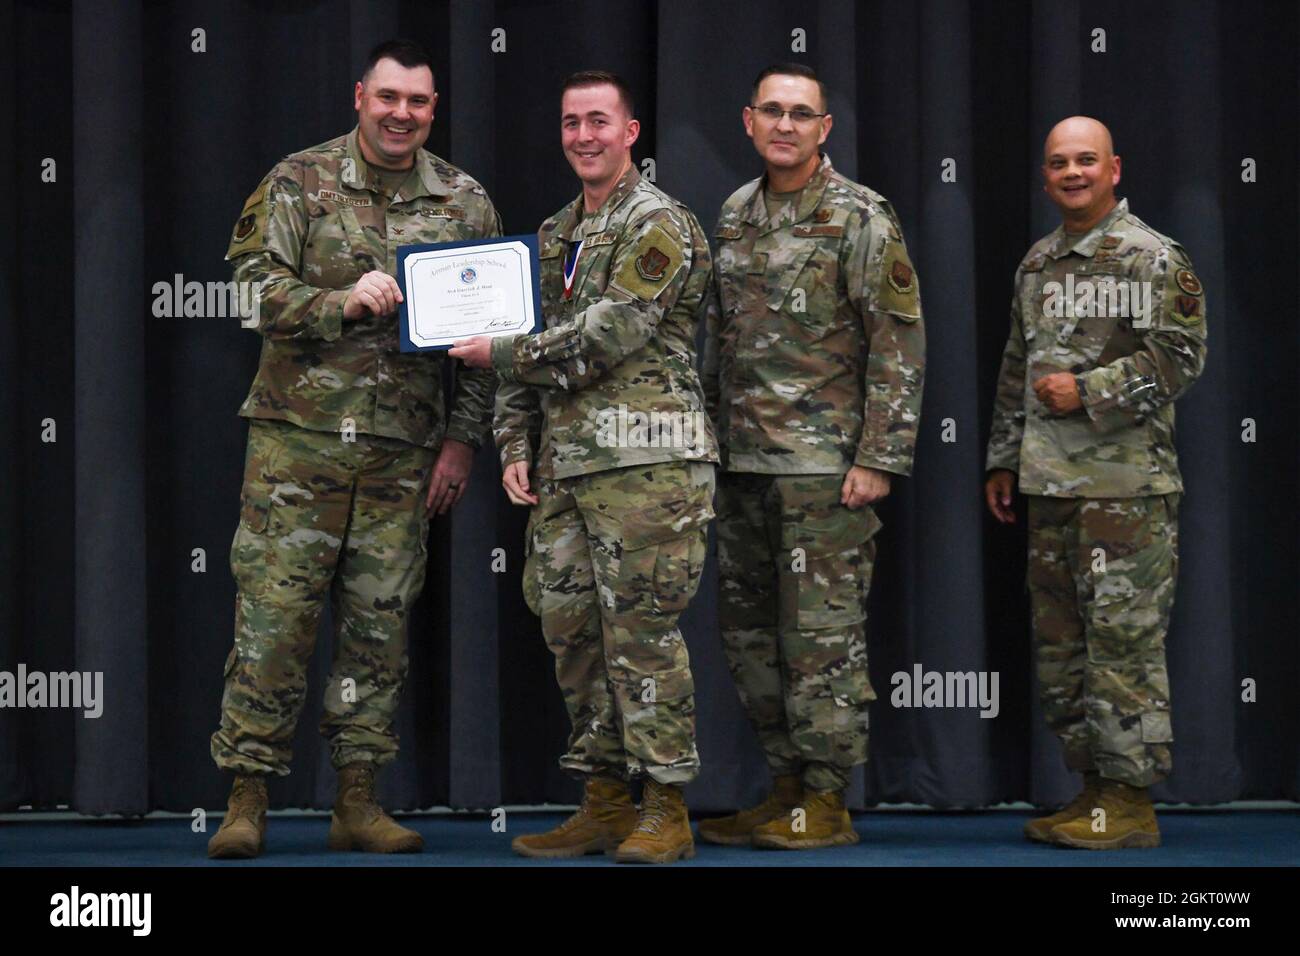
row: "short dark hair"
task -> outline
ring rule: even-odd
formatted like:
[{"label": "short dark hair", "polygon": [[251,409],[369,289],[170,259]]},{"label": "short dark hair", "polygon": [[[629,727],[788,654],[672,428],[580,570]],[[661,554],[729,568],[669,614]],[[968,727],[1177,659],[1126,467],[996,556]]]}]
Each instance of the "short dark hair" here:
[{"label": "short dark hair", "polygon": [[367,56],[361,75],[363,82],[379,61],[386,58],[395,60],[398,64],[408,69],[423,66],[429,67],[430,73],[434,73],[432,56],[424,46],[416,42],[403,39],[390,39],[377,44]]},{"label": "short dark hair", "polygon": [[564,81],[561,91],[561,97],[570,89],[587,87],[606,84],[611,85],[618,91],[621,102],[629,118],[635,118],[634,100],[629,86],[623,78],[612,72],[596,70],[574,72]]},{"label": "short dark hair", "polygon": [[751,103],[757,99],[759,88],[763,80],[772,75],[786,75],[804,77],[812,80],[817,84],[821,98],[823,110],[829,110],[829,102],[826,87],[813,68],[803,64],[787,62],[771,64],[760,71],[754,81],[751,96]]}]

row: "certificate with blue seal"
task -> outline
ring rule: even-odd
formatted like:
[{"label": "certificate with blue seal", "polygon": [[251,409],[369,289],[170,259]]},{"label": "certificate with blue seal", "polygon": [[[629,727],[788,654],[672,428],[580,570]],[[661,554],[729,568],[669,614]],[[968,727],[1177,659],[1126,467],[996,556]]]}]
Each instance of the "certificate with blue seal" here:
[{"label": "certificate with blue seal", "polygon": [[406,352],[447,349],[457,340],[478,336],[492,337],[531,333],[542,329],[537,237],[533,234],[476,240],[402,246],[397,249],[397,282],[404,298],[400,306],[400,350]]}]

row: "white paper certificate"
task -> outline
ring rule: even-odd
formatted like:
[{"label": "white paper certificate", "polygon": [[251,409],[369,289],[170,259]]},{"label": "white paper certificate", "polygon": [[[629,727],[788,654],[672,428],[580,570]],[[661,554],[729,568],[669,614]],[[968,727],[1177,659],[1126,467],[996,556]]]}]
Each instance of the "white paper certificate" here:
[{"label": "white paper certificate", "polygon": [[492,337],[533,332],[537,326],[538,303],[536,238],[528,236],[399,248],[399,283],[402,289],[403,351],[447,347],[457,340],[483,335]]}]

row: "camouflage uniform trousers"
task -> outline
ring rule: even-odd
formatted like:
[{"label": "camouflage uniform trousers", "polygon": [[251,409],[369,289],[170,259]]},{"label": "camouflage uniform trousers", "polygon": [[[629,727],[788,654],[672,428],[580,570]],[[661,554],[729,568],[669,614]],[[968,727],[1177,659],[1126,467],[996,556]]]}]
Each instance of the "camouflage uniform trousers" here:
[{"label": "camouflage uniform trousers", "polygon": [[723,473],[719,485],[720,622],[725,653],[742,702],[774,775],[800,774],[807,788],[824,791],[845,789],[853,767],[866,761],[868,752],[868,702],[875,699],[868,674],[865,620],[879,521],[870,505],[853,511],[840,504],[843,475],[779,475]]},{"label": "camouflage uniform trousers", "polygon": [[539,616],[546,641],[556,659],[556,676],[573,726],[567,753],[560,759],[560,766],[575,773],[630,777],[647,775],[664,784],[685,784],[697,775],[700,764],[695,742],[694,685],[686,646],[676,622],[697,590],[704,564],[715,479],[713,464],[673,461],[537,482],[538,504],[532,509],[527,530],[523,593],[530,608]]},{"label": "camouflage uniform trousers", "polygon": [[307,667],[314,648],[319,618],[328,594],[335,626],[333,667],[325,691],[321,733],[330,741],[332,764],[337,768],[358,760],[382,766],[395,758],[399,745],[392,724],[407,670],[406,633],[408,611],[421,591],[425,576],[427,519],[423,504],[435,452],[397,439],[361,434],[346,442],[339,433],[308,430],[282,421],[254,420],[250,422],[240,521],[232,544],[231,567],[237,585],[235,645],[226,663],[221,726],[211,739],[211,755],[220,768],[244,774],[288,774],[293,734],[305,695]]},{"label": "camouflage uniform trousers", "polygon": [[1028,495],[1029,550],[1027,579],[1031,599],[1037,672],[1046,719],[1064,745],[1066,764],[1075,771],[1096,770],[1104,777],[1143,788],[1166,778],[1171,768],[1170,692],[1164,647],[1177,576],[1177,512],[1180,494],[1120,498],[1058,498]]}]

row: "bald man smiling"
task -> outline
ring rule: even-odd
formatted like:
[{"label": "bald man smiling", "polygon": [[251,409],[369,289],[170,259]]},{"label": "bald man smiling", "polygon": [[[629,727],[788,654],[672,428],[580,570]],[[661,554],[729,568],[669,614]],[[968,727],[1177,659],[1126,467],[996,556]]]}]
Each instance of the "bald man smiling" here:
[{"label": "bald man smiling", "polygon": [[1200,375],[1206,356],[1205,295],[1184,248],[1139,220],[1115,194],[1122,170],[1107,127],[1091,117],[1069,117],[1052,128],[1044,147],[1044,190],[1061,212],[1062,225],[1033,245],[1016,270],[1010,334],[1002,361],[987,456],[986,503],[997,522],[1014,523],[1016,488],[1028,498],[1029,582],[1037,673],[1047,722],[1063,743],[1067,767],[1084,775],[1083,791],[1060,812],[1029,822],[1024,830],[1031,840],[1093,850],[1159,846],[1159,831],[1147,788],[1170,774],[1172,730],[1164,644],[1173,601],[1178,559],[1177,514],[1183,485],[1174,444],[1174,403]]}]

